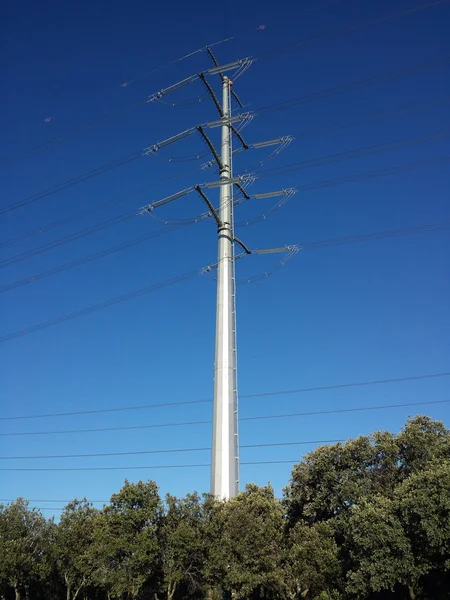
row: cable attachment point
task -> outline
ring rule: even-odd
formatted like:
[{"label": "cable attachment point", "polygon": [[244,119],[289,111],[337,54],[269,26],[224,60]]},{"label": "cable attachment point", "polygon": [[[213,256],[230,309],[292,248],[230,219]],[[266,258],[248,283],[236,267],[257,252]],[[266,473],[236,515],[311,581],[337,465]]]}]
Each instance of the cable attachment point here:
[{"label": "cable attachment point", "polygon": [[209,214],[211,214],[214,218],[219,228],[219,229],[224,226],[224,224],[221,220],[216,210],[206,195],[197,184],[194,188],[199,194],[205,202],[207,205],[209,209]]},{"label": "cable attachment point", "polygon": [[239,238],[235,237],[233,237],[233,241],[239,244],[243,249],[247,255],[253,254],[252,253],[252,252]]},{"label": "cable attachment point", "polygon": [[211,272],[216,266],[217,265],[209,265],[202,268],[199,273],[200,275],[204,275]]}]

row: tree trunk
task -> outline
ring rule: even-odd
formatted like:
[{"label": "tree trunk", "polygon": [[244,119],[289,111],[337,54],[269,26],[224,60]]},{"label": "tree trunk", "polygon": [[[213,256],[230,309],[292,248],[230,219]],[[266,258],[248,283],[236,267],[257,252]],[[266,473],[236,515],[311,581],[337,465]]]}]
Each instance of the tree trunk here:
[{"label": "tree trunk", "polygon": [[176,584],[174,581],[171,585],[170,583],[168,587],[167,596],[168,600],[172,600],[176,590]]},{"label": "tree trunk", "polygon": [[416,595],[414,590],[412,586],[408,586],[408,588],[410,600],[414,600],[416,599]]},{"label": "tree trunk", "polygon": [[14,588],[15,592],[15,600],[21,600],[21,598],[22,598],[20,589],[17,587]]},{"label": "tree trunk", "polygon": [[81,584],[78,588],[74,593],[72,598],[71,598],[68,596],[67,600],[76,600],[80,592],[85,584],[85,580],[84,577]]}]

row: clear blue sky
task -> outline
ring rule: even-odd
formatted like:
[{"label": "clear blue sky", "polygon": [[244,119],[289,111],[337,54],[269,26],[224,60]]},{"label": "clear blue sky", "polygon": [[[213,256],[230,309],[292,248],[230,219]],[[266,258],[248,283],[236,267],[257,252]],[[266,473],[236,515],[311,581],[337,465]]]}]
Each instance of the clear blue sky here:
[{"label": "clear blue sky", "polygon": [[[172,2],[32,2],[9,2],[0,35],[3,93],[0,99],[1,163],[131,105],[170,84],[210,65],[204,52],[147,76],[148,72],[209,43],[237,36],[215,48],[222,63],[244,56],[262,56],[234,86],[244,101],[256,108],[423,63],[433,63],[450,56],[448,2],[381,23],[291,48],[295,44],[321,33],[392,14],[415,4],[412,0],[366,2],[351,0],[312,2],[233,2],[224,4]],[[238,287],[239,385],[244,394],[436,373],[450,370],[450,234],[446,231],[304,251],[268,280]],[[184,283],[5,343],[1,346],[1,417],[211,398],[213,382],[215,287],[213,278],[199,276]],[[297,140],[266,168],[438,132],[450,129],[450,79],[448,66],[316,100],[257,118],[243,131],[249,143],[289,134]],[[450,163],[298,194],[284,208],[260,224],[240,228],[238,234],[250,247],[279,246],[449,221]],[[215,226],[207,221],[1,294],[1,336],[214,262],[216,255]],[[120,158],[196,124],[216,118],[213,105],[205,102],[171,108],[169,100],[182,103],[205,95],[198,83],[168,98],[168,104],[146,104],[92,130],[0,169],[3,207]],[[6,240],[123,195],[124,201],[1,250],[6,259],[177,191],[181,188],[216,177],[211,171],[192,173],[133,198],[136,189],[197,166],[166,160],[205,150],[201,140],[194,138],[1,216],[1,236]],[[156,479],[163,493],[184,494],[190,490],[208,491],[209,468],[185,469],[35,472],[1,471],[0,498],[64,499],[76,497],[105,500],[128,479]],[[210,445],[210,424],[187,427],[63,435],[1,437],[1,456],[26,456],[203,447]],[[449,404],[241,423],[241,444],[341,439],[382,429],[398,431],[410,414],[425,413],[449,423]],[[241,417],[449,399],[450,377],[394,384],[241,400]],[[449,137],[443,138],[256,181],[251,191],[260,192],[318,182],[450,155]],[[139,217],[1,269],[2,286],[164,227],[150,218]],[[182,407],[78,416],[0,422],[1,433],[124,426],[211,419],[210,403]],[[38,460],[1,460],[3,468],[169,465],[210,462],[209,451],[180,454]],[[242,465],[242,482],[273,483],[278,494],[289,479],[290,465]],[[294,447],[242,449],[242,461],[297,460],[316,444]],[[277,258],[254,256],[238,263],[238,277],[256,275],[274,266]],[[160,216],[189,216],[204,210],[199,199],[190,196],[160,211]],[[402,114],[307,135],[307,131],[405,109]],[[238,172],[266,157],[264,150],[235,160]],[[239,207],[238,220],[268,209],[270,202]]]}]

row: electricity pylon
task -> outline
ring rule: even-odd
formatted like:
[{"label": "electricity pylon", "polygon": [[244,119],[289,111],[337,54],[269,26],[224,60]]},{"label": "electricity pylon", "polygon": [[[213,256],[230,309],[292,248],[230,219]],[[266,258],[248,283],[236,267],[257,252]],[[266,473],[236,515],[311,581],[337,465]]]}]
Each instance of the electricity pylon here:
[{"label": "electricity pylon", "polygon": [[[227,499],[234,497],[239,491],[238,395],[237,390],[236,327],[236,289],[235,266],[236,259],[252,252],[234,234],[234,206],[246,200],[279,196],[290,197],[296,190],[290,189],[250,196],[245,189],[256,178],[251,175],[233,177],[232,158],[241,151],[277,145],[276,154],[293,140],[290,136],[253,144],[246,144],[235,123],[247,124],[253,117],[249,112],[232,116],[231,104],[233,98],[242,110],[243,106],[232,87],[232,81],[224,73],[231,70],[240,76],[252,63],[249,57],[220,67],[209,48],[205,48],[214,63],[214,68],[187,78],[151,96],[148,101],[155,101],[198,79],[202,81],[220,116],[219,121],[212,121],[191,128],[144,150],[144,154],[151,154],[196,132],[200,134],[212,155],[212,159],[202,167],[217,165],[220,176],[219,180],[192,186],[146,206],[142,208],[142,212],[151,212],[155,209],[195,191],[199,194],[208,207],[207,216],[214,218],[217,224],[218,240],[217,279],[216,331],[214,375],[214,397],[212,447],[211,492],[216,498]],[[220,103],[207,78],[212,75],[220,75],[222,87],[222,100]],[[205,131],[217,127],[221,128],[221,143],[219,154]],[[217,210],[206,194],[205,189],[219,187],[219,205]],[[291,255],[296,249],[292,247],[286,247],[253,251],[258,254],[289,251]],[[241,146],[233,152],[232,147],[233,136]],[[235,243],[242,247],[243,253],[235,255]],[[234,199],[234,189],[238,190],[241,199]]]}]

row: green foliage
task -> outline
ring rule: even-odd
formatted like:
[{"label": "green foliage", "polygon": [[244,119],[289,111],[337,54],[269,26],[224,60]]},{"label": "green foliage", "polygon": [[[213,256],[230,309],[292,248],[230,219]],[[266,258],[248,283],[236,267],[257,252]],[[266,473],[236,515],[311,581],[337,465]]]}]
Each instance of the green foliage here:
[{"label": "green foliage", "polygon": [[283,575],[282,565],[283,511],[281,504],[275,499],[273,489],[269,486],[260,488],[255,485],[247,485],[245,490],[235,498],[227,502],[217,503],[213,517],[214,537],[221,541],[212,547],[209,559],[209,568],[212,579],[217,581],[223,589],[229,589],[236,593],[238,597],[274,597],[282,585]]},{"label": "green foliage", "polygon": [[206,507],[199,494],[188,494],[185,498],[179,499],[169,494],[166,497],[167,510],[164,518],[161,536],[161,544],[164,578],[168,600],[177,597],[184,598],[200,594],[204,597],[206,588],[205,569],[208,553],[208,541],[206,535]]},{"label": "green foliage", "polygon": [[342,570],[338,546],[334,538],[334,528],[327,523],[318,523],[311,526],[304,523],[299,522],[293,527],[288,529],[285,542],[284,579],[287,597],[294,599],[300,597],[329,598],[337,597],[338,589],[342,587]]},{"label": "green foliage", "polygon": [[37,509],[28,509],[29,502],[20,497],[14,502],[7,506],[0,505],[0,581],[4,584],[11,586],[15,591],[16,599],[20,599],[25,590],[45,576],[49,570],[49,563],[47,559],[46,549],[51,525]]},{"label": "green foliage", "polygon": [[299,519],[305,520],[311,523],[333,519],[347,514],[350,508],[359,502],[361,498],[376,493],[390,494],[393,490],[398,476],[398,445],[393,435],[386,432],[379,432],[369,437],[360,437],[341,444],[320,447],[306,456],[303,461],[294,467],[290,483],[285,490],[285,504],[289,520],[294,523]]},{"label": "green foliage", "polygon": [[90,584],[92,571],[89,561],[89,552],[93,539],[93,531],[98,511],[93,506],[85,500],[75,500],[67,504],[62,513],[59,525],[56,529],[54,543],[52,549],[57,569],[66,587],[66,594],[67,600],[74,600],[79,596],[80,592]]},{"label": "green foliage", "polygon": [[1,600],[134,600],[223,600],[348,600],[448,600],[450,585],[450,432],[440,423],[423,416],[410,419],[398,435],[382,432],[314,450],[295,466],[282,500],[277,499],[272,488],[249,485],[237,497],[226,502],[194,493],[180,499],[168,494],[163,504],[155,482],[126,483],[100,511],[84,500],[75,500],[66,506],[57,525],[21,499],[0,508],[0,596]]},{"label": "green foliage", "polygon": [[156,484],[151,481],[144,483],[140,481],[136,485],[125,480],[125,484],[118,494],[114,494],[111,498],[110,504],[101,511],[95,521],[92,544],[90,548],[89,557],[94,582],[105,589],[112,598],[121,598],[126,594],[133,599],[137,598],[146,584],[150,584],[157,580],[160,569],[160,558],[158,534],[163,509]]}]

